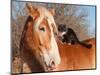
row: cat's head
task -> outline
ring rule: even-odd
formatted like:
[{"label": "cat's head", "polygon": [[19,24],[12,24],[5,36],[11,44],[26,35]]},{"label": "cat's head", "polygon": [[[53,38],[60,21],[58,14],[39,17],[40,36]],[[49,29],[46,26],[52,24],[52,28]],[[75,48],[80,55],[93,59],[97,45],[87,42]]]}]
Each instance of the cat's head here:
[{"label": "cat's head", "polygon": [[61,32],[66,32],[67,29],[65,24],[59,24],[58,27],[58,31]]},{"label": "cat's head", "polygon": [[67,29],[65,24],[59,24],[58,27],[58,37],[61,41],[62,40],[64,39],[63,35],[66,34]]}]

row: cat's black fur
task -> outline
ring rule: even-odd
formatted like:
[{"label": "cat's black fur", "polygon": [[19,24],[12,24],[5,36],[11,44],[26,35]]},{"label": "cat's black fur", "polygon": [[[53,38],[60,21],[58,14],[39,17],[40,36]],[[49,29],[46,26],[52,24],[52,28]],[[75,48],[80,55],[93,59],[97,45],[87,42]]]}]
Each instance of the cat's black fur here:
[{"label": "cat's black fur", "polygon": [[88,44],[84,42],[80,41],[79,40],[76,35],[74,31],[72,30],[74,29],[68,28],[67,28],[65,24],[62,24],[58,25],[58,30],[60,34],[58,34],[60,37],[63,43],[64,42],[68,44],[73,45],[77,43],[78,43],[87,48],[91,48],[93,46],[90,44]]}]

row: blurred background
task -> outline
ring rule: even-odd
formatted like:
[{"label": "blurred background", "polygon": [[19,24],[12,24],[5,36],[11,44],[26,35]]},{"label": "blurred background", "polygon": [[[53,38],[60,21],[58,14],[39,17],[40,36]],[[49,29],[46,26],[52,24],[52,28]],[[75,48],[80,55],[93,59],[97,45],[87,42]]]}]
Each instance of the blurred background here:
[{"label": "blurred background", "polygon": [[[96,8],[95,6],[85,5],[78,5],[64,4],[48,3],[44,3],[30,2],[34,5],[41,6],[47,7],[45,8],[51,9],[51,8],[55,9],[56,14],[55,14],[54,18],[56,23],[56,25],[61,24],[66,24],[66,26],[72,28],[75,32],[77,36],[79,39],[80,40],[84,40],[92,38],[95,38],[95,30],[96,24],[95,26],[96,22]],[[19,44],[21,36],[21,34],[23,30],[23,28],[25,24],[25,22],[28,16],[28,13],[26,7],[26,3],[31,3],[29,2],[13,1],[12,0],[11,11],[11,36],[12,44],[11,42],[12,46],[12,56],[14,57],[18,55],[19,51]]]}]

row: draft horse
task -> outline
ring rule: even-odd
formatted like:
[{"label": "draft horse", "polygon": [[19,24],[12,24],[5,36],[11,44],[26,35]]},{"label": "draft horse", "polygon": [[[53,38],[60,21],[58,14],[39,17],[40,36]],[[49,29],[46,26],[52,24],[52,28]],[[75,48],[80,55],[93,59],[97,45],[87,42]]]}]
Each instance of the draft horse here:
[{"label": "draft horse", "polygon": [[[46,8],[38,6],[33,6],[30,4],[26,4],[27,10],[28,8],[29,16],[25,24],[22,34],[20,43],[21,57],[24,63],[24,64],[22,64],[24,68],[22,69],[24,73],[25,72],[30,72],[29,71],[35,72],[48,71],[53,70],[59,63],[60,65],[60,61],[61,61],[59,53],[57,44],[55,38],[56,33],[57,35],[57,28],[53,17],[54,13],[54,10],[53,9],[47,10]],[[27,64],[29,68],[28,67],[27,71],[26,70],[25,65],[26,64]],[[37,69],[41,68],[40,69],[40,70]],[[37,65],[39,66],[36,66]]]}]

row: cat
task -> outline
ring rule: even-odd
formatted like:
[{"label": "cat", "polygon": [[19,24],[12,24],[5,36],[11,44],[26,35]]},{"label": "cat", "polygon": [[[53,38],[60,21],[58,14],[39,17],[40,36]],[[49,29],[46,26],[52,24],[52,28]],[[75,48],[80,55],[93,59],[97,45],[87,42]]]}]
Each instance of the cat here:
[{"label": "cat", "polygon": [[58,25],[58,30],[59,34],[58,35],[62,42],[67,44],[70,45],[74,45],[78,43],[79,44],[87,48],[91,48],[92,46],[92,44],[90,44],[80,41],[79,40],[77,37],[77,36],[73,29],[69,28],[67,28],[65,24],[62,24]]}]

